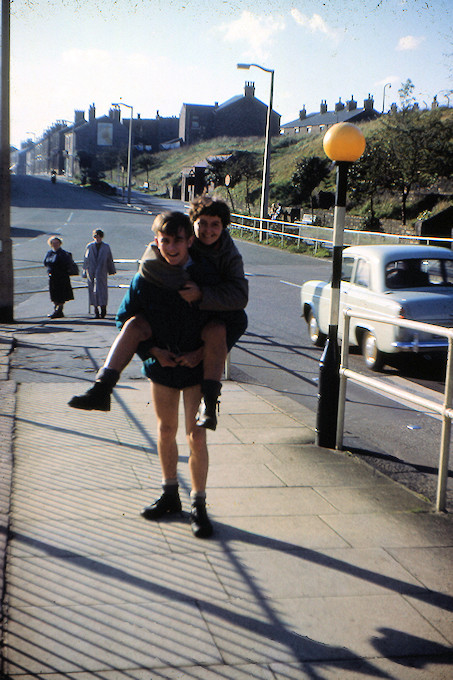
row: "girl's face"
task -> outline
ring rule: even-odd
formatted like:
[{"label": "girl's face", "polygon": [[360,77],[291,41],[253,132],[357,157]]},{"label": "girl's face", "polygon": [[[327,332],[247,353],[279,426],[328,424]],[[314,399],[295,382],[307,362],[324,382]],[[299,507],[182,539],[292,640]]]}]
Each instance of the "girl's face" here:
[{"label": "girl's face", "polygon": [[209,246],[217,242],[220,237],[223,230],[223,223],[219,216],[202,214],[194,223],[194,232],[196,237],[205,245]]},{"label": "girl's face", "polygon": [[51,239],[50,245],[52,250],[57,251],[61,246],[61,244],[59,240],[57,239],[53,239],[52,241]]}]

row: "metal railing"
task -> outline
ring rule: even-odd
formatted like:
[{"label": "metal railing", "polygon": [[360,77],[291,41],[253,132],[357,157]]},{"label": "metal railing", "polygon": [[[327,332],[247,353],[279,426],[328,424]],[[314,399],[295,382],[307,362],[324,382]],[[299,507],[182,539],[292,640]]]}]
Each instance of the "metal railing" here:
[{"label": "metal railing", "polygon": [[[140,263],[140,259],[114,259],[114,264],[134,264],[137,270]],[[44,265],[40,264],[33,264],[26,266],[18,267],[14,269],[14,272],[38,269],[43,271]],[[48,292],[48,287],[36,290],[22,291],[14,291],[14,295],[27,295],[44,292]],[[108,288],[114,289],[117,288],[128,288],[130,284],[115,284],[109,283]],[[87,284],[79,285],[72,284],[73,289],[83,289],[87,288]],[[83,264],[83,261],[75,260],[76,264],[81,268]],[[41,276],[46,276],[44,271]],[[77,275],[81,277],[81,274]]]},{"label": "metal railing", "polygon": [[[232,214],[231,226],[241,232],[249,232],[257,234],[261,240],[278,239],[282,242],[292,240],[316,246],[324,246],[330,249],[333,245],[333,231],[331,227],[318,226],[304,222],[285,222],[270,219],[264,220],[259,218],[236,214]],[[352,229],[344,229],[344,246],[358,245],[405,244],[421,244],[430,245],[448,244],[453,250],[453,238],[423,237],[414,235],[392,234],[381,232],[364,231]]]},{"label": "metal railing", "polygon": [[[340,368],[340,383],[336,440],[336,449],[342,450],[344,429],[346,388],[348,379],[367,388],[402,399],[410,403],[420,406],[441,416],[442,426],[439,458],[436,506],[436,511],[444,511],[446,507],[446,496],[450,447],[451,427],[453,416],[452,400],[453,396],[453,329],[405,319],[393,319],[380,315],[356,313],[346,308],[343,313],[343,323]],[[382,380],[364,375],[349,368],[349,345],[350,323],[351,318],[355,318],[386,323],[403,328],[408,328],[421,333],[427,333],[446,337],[448,341],[448,350],[445,387],[443,403],[438,402],[425,398],[393,385],[388,385]]]}]

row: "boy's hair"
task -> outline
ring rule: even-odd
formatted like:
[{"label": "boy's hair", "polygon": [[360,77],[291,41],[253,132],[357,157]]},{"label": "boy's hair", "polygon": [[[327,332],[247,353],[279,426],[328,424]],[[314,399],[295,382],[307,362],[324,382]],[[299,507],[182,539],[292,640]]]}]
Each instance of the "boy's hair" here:
[{"label": "boy's hair", "polygon": [[190,218],[193,224],[201,215],[217,216],[221,219],[224,229],[227,228],[231,221],[230,209],[224,201],[205,196],[201,196],[194,199],[191,203],[189,213]]},{"label": "boy's hair", "polygon": [[153,223],[152,230],[155,234],[162,233],[172,236],[177,236],[182,227],[187,240],[194,235],[193,226],[188,216],[182,212],[174,211],[167,211],[169,212],[164,212],[157,215]]},{"label": "boy's hair", "polygon": [[92,234],[93,238],[97,235],[99,235],[102,239],[104,236],[104,234],[103,230],[99,229],[95,229]]}]

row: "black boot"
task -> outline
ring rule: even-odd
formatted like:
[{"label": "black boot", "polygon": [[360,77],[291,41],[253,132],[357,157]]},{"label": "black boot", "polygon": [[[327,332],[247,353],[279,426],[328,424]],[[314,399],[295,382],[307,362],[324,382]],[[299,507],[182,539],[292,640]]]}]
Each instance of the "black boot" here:
[{"label": "black boot", "polygon": [[110,411],[111,407],[111,394],[120,376],[119,372],[113,369],[106,368],[102,368],[98,373],[96,380],[93,386],[82,395],[72,397],[72,399],[67,404],[73,408],[84,410],[89,410]]},{"label": "black boot", "polygon": [[203,397],[200,404],[196,418],[197,426],[212,430],[215,430],[217,425],[218,397],[220,396],[221,388],[221,382],[213,380],[203,380],[201,385]]},{"label": "black boot", "polygon": [[152,504],[143,508],[140,514],[146,519],[155,521],[160,519],[164,516],[168,514],[182,513],[182,507],[179,494],[176,486],[176,492],[169,492],[164,491],[160,497]]},{"label": "black boot", "polygon": [[105,318],[107,310],[107,309],[105,305],[101,305],[100,312],[100,316],[101,318]]},{"label": "black boot", "polygon": [[200,538],[209,538],[213,532],[213,528],[206,511],[206,504],[204,500],[197,500],[192,504],[190,516],[191,529],[195,537]]}]

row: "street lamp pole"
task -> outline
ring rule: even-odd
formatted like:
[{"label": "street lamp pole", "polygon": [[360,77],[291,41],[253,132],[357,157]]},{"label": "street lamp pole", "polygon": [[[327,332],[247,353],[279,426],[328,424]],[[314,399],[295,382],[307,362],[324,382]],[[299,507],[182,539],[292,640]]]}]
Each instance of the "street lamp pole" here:
[{"label": "street lamp pole", "polygon": [[263,173],[260,212],[260,227],[259,240],[262,241],[263,237],[263,220],[268,220],[269,187],[270,181],[270,150],[271,128],[271,120],[273,104],[274,70],[263,67],[257,64],[247,64],[239,63],[236,68],[243,69],[248,69],[253,66],[271,74],[270,93],[269,103],[267,111],[264,154],[263,165]]},{"label": "street lamp pole", "polygon": [[129,128],[128,151],[128,156],[127,179],[128,188],[127,193],[127,203],[130,204],[131,200],[131,190],[132,168],[132,135],[133,113],[133,106],[121,102],[119,103],[113,103],[112,106],[119,108],[120,106],[124,106],[130,109],[130,123]]},{"label": "street lamp pole", "polygon": [[13,304],[14,288],[12,246],[10,223],[10,93],[9,89],[10,71],[10,9],[9,0],[1,0],[0,34],[0,322],[7,323],[14,320]]},{"label": "street lamp pole", "polygon": [[389,82],[384,85],[383,92],[383,98],[382,109],[382,113],[384,113],[385,105],[385,91],[387,87],[391,88],[391,83]]},{"label": "street lamp pole", "polygon": [[332,273],[329,328],[327,341],[320,361],[318,403],[316,438],[318,446],[329,448],[335,448],[340,379],[339,372],[339,361],[338,332],[343,243],[346,206],[347,176],[349,166],[362,155],[365,148],[365,139],[360,129],[354,125],[347,123],[337,123],[328,130],[323,141],[324,149],[328,157],[336,162],[337,174],[333,235]]}]

